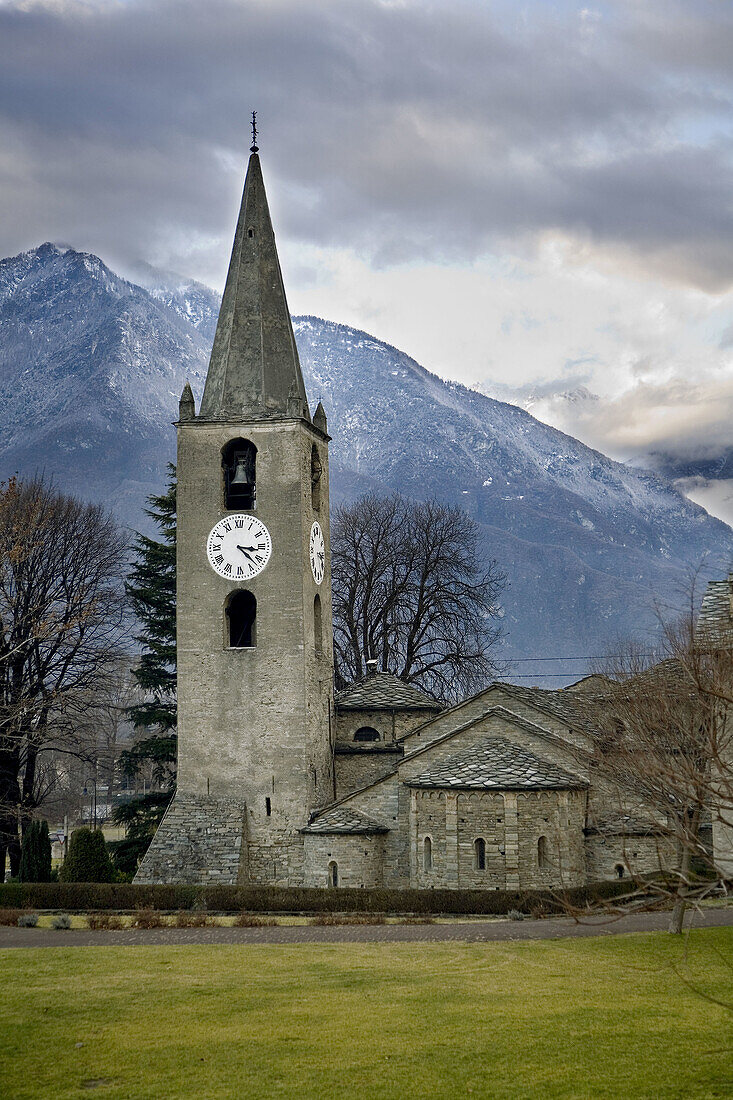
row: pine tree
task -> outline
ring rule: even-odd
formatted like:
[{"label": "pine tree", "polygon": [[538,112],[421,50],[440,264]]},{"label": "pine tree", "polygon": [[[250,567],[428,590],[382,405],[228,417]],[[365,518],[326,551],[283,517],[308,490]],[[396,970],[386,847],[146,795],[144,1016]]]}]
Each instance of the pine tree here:
[{"label": "pine tree", "polygon": [[100,830],[92,830],[86,826],[73,831],[70,839],[68,854],[61,868],[59,877],[62,882],[108,882],[114,880],[114,870],[103,834]]},{"label": "pine tree", "polygon": [[161,537],[157,540],[138,533],[134,545],[135,559],[127,581],[126,591],[141,628],[137,640],[142,647],[140,661],[132,673],[144,700],[129,708],[128,715],[136,729],[148,733],[131,748],[122,753],[120,760],[123,773],[130,778],[137,777],[143,768],[152,764],[153,778],[160,788],[130,801],[115,811],[114,821],[127,826],[127,838],[111,845],[114,861],[119,870],[132,873],[145,852],[174,793],[177,757],[176,715],[176,470],[169,464],[168,488],[164,495],[150,495],[146,513],[157,525]]},{"label": "pine tree", "polygon": [[51,845],[47,821],[32,821],[25,830],[22,843],[19,879],[23,882],[51,882],[52,872]]}]

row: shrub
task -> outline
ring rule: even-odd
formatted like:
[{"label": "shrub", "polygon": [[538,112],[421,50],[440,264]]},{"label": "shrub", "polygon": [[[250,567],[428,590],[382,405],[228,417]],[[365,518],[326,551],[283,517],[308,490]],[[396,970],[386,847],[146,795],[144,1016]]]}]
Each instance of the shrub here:
[{"label": "shrub", "polygon": [[150,908],[138,910],[132,920],[131,927],[138,929],[152,929],[168,926],[167,921],[162,917],[160,913]]},{"label": "shrub", "polygon": [[386,917],[384,913],[363,913],[324,913],[318,914],[311,920],[311,924],[321,926],[346,925],[365,925],[386,924]]},{"label": "shrub", "polygon": [[110,882],[114,879],[114,871],[102,832],[82,826],[71,834],[68,853],[60,872],[60,880],[65,883]]},{"label": "shrub", "polygon": [[5,909],[0,909],[0,926],[17,926],[20,917],[24,915],[21,910],[17,909],[3,908]]},{"label": "shrub", "polygon": [[72,925],[71,917],[67,914],[59,914],[52,919],[52,928],[56,930],[70,930]]},{"label": "shrub", "polygon": [[245,912],[238,914],[233,923],[235,927],[239,927],[248,928],[255,927],[276,926],[278,923],[276,919],[272,917],[260,916]]},{"label": "shrub", "polygon": [[515,921],[524,921],[526,914],[516,909],[511,909],[507,914],[508,919]]},{"label": "shrub", "polygon": [[51,845],[47,821],[32,821],[26,828],[22,839],[21,856],[19,875],[20,882],[48,882],[52,880],[52,868]]},{"label": "shrub", "polygon": [[175,926],[179,928],[195,928],[206,927],[212,923],[212,919],[202,912],[180,910],[177,914],[175,920]]},{"label": "shrub", "polygon": [[36,927],[38,923],[38,915],[34,913],[22,913],[17,919],[17,926],[22,928],[29,927]]},{"label": "shrub", "polygon": [[92,913],[87,916],[87,923],[90,930],[119,930],[124,928],[124,923],[120,917],[114,914],[104,913]]}]

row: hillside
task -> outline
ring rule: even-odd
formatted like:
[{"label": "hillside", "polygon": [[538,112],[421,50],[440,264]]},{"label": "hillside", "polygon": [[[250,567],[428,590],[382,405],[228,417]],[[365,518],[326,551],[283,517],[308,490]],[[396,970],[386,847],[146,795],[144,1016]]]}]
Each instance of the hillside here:
[{"label": "hillside", "polygon": [[[345,326],[307,316],[294,321],[311,406],[322,398],[330,420],[333,502],[350,500],[364,490],[399,491],[416,498],[432,495],[461,504],[479,522],[485,554],[500,559],[512,582],[504,600],[508,657],[601,654],[617,635],[654,630],[654,603],[679,604],[688,569],[706,556],[711,571],[725,569],[733,556],[733,531],[685,498],[665,479],[613,461],[515,407],[436,377],[390,345]],[[126,524],[141,526],[144,497],[162,485],[166,462],[174,458],[174,418],[181,389],[187,377],[200,398],[218,304],[217,296],[199,284],[150,278],[145,288],[119,278],[95,256],[47,245],[0,262],[0,476],[44,468],[60,487],[108,502]],[[518,666],[515,672],[541,674],[558,669],[551,664]]]}]

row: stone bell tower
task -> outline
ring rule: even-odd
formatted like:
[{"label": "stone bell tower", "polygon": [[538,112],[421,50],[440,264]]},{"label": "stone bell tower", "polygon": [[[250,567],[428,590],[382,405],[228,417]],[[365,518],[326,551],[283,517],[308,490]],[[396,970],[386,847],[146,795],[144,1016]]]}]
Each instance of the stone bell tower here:
[{"label": "stone bell tower", "polygon": [[216,334],[199,413],[188,383],[181,398],[178,431],[177,560],[178,792],[135,879],[142,882],[240,882],[298,884],[302,879],[302,840],[298,830],[307,823],[310,811],[333,798],[332,700],[333,691],[327,425],[321,404],[311,419],[290,319],[257,150],[253,145]]}]

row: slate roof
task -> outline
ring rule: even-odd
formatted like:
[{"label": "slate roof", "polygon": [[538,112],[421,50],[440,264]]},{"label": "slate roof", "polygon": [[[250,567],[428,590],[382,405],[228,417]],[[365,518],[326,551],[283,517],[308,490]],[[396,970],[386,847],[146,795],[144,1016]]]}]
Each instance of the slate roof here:
[{"label": "slate roof", "polygon": [[510,695],[529,706],[538,708],[555,717],[573,729],[593,733],[597,727],[594,716],[597,712],[598,700],[607,697],[608,692],[555,690],[538,688],[498,682],[492,686],[503,689]]},{"label": "slate roof", "polygon": [[704,644],[705,640],[730,645],[733,641],[733,572],[726,580],[709,582],[702,603],[697,625],[698,641]]},{"label": "slate roof", "polygon": [[527,749],[519,747],[502,738],[492,737],[476,748],[462,752],[435,764],[428,771],[403,781],[410,787],[509,790],[532,789],[579,789],[588,786],[587,782],[556,765],[541,759]]},{"label": "slate roof", "polygon": [[406,709],[421,709],[440,710],[440,704],[432,697],[420,689],[405,682],[395,675],[387,672],[377,672],[376,674],[362,678],[336,694],[336,706],[340,709],[383,709],[387,710]]},{"label": "slate roof", "polygon": [[299,831],[304,833],[327,834],[379,834],[389,832],[388,828],[353,810],[339,805],[323,812],[312,822]]}]

